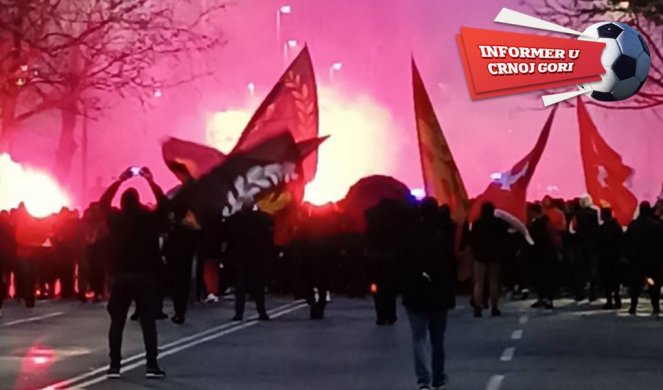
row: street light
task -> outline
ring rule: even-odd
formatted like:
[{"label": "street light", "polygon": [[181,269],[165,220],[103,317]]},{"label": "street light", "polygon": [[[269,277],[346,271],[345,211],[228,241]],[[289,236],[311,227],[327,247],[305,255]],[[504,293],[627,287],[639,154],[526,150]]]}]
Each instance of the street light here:
[{"label": "street light", "polygon": [[276,28],[277,42],[280,43],[281,41],[281,15],[284,15],[292,13],[292,7],[289,5],[284,5],[280,6],[276,13]]},{"label": "street light", "polygon": [[284,67],[288,67],[289,57],[289,50],[292,49],[296,48],[298,45],[298,41],[294,39],[289,39],[284,43],[283,48],[283,57]]},{"label": "street light", "polygon": [[333,83],[334,81],[334,73],[341,70],[343,67],[343,63],[341,62],[336,62],[332,64],[329,69],[329,77],[330,83]]},{"label": "street light", "polygon": [[252,98],[255,97],[255,84],[252,82],[251,81],[248,85],[248,89],[249,93]]}]

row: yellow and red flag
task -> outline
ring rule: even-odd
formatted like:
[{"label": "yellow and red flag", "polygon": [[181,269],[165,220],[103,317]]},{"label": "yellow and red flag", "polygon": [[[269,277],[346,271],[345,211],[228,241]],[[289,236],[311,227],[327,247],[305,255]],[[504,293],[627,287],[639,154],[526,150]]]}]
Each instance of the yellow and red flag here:
[{"label": "yellow and red flag", "polygon": [[435,114],[421,77],[413,59],[412,61],[413,85],[415,113],[421,162],[426,193],[436,198],[439,204],[449,204],[453,218],[459,226],[463,226],[467,213],[468,196],[459,171]]}]

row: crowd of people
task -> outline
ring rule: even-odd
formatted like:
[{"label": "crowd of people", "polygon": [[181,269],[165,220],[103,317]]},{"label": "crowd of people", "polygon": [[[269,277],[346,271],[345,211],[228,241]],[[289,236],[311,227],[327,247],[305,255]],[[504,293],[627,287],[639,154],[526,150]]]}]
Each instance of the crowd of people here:
[{"label": "crowd of people", "polygon": [[[57,294],[63,299],[98,302],[107,299],[111,323],[109,338],[111,353],[110,377],[120,376],[122,334],[130,306],[135,301],[137,309],[130,318],[139,321],[144,334],[149,377],[159,378],[166,375],[157,364],[157,337],[155,320],[169,318],[163,311],[163,298],[171,297],[175,313],[170,319],[178,325],[185,322],[189,302],[217,302],[222,294],[232,291],[235,295],[235,321],[243,321],[247,294],[254,299],[260,321],[270,320],[265,307],[266,291],[294,295],[309,302],[311,320],[323,320],[330,291],[351,297],[374,296],[377,326],[390,326],[397,321],[397,296],[402,294],[412,332],[416,374],[420,388],[443,388],[447,380],[444,367],[444,335],[447,311],[455,306],[455,295],[464,289],[470,293],[475,317],[481,317],[484,308],[490,307],[492,316],[500,316],[499,296],[506,290],[515,298],[536,294],[535,308],[552,309],[557,296],[594,300],[601,294],[606,298],[605,310],[622,308],[622,285],[629,288],[632,315],[636,313],[638,298],[646,287],[654,313],[658,317],[663,263],[663,203],[641,203],[637,217],[627,226],[620,226],[609,208],[596,208],[588,196],[568,202],[548,197],[528,205],[528,236],[498,215],[493,204],[481,204],[481,215],[475,222],[457,226],[447,205],[438,205],[433,198],[397,200],[384,199],[365,212],[361,230],[337,207],[303,208],[289,227],[292,239],[286,246],[274,245],[274,218],[249,204],[230,218],[212,217],[203,226],[185,206],[171,204],[145,167],[137,173],[128,169],[109,187],[99,201],[91,204],[83,213],[65,209],[49,218],[33,218],[23,204],[13,211],[0,213],[0,307],[11,291],[29,307],[35,306],[35,300],[52,298]],[[142,205],[136,190],[130,188],[121,195],[120,208],[110,206],[122,183],[137,175],[146,179],[157,201],[153,208]],[[432,371],[425,364],[426,339],[432,344]],[[462,273],[469,263],[473,272],[472,280],[463,280]]]},{"label": "crowd of people", "polygon": [[528,228],[533,244],[528,244],[521,234],[508,234],[512,227],[494,216],[489,204],[483,206],[485,211],[472,229],[469,245],[474,259],[475,286],[472,302],[477,317],[481,317],[481,309],[486,306],[486,298],[483,294],[484,268],[488,273],[492,314],[499,317],[498,289],[500,285],[513,296],[526,298],[532,292],[536,294],[535,308],[553,309],[555,297],[568,297],[580,301],[587,299],[591,302],[602,296],[606,299],[603,309],[621,309],[623,288],[627,289],[630,300],[629,312],[635,315],[639,297],[645,287],[650,297],[654,317],[658,317],[661,282],[663,275],[663,243],[659,238],[663,232],[663,201],[659,200],[653,207],[647,200],[641,203],[633,220],[626,226],[620,225],[609,207],[600,208],[594,205],[590,196],[584,196],[567,202],[546,197],[542,201],[528,205],[529,223]]}]

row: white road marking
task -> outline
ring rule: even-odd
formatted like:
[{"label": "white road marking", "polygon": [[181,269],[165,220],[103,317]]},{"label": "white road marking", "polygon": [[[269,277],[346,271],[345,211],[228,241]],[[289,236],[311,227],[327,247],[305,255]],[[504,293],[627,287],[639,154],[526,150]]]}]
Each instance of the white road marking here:
[{"label": "white road marking", "polygon": [[522,324],[526,324],[528,321],[528,316],[524,315],[519,318],[519,323]]},{"label": "white road marking", "polygon": [[[257,325],[257,314],[248,319],[246,323],[229,323],[199,332],[159,347],[159,356],[167,356],[163,350],[186,342],[191,340],[203,338],[206,336],[215,332],[222,332],[229,328],[234,329],[243,325],[250,324]],[[59,382],[42,388],[41,390],[70,389],[76,383],[102,374],[102,380],[106,379],[105,374],[110,366],[106,365],[92,370],[88,372]],[[298,300],[275,308],[267,311],[272,318],[277,318],[292,311],[297,310],[305,306],[302,300]],[[145,353],[140,353],[121,360],[123,364],[130,363],[139,360],[141,364],[145,364]],[[130,366],[125,366],[122,371],[128,370]],[[84,385],[78,385],[79,388]],[[132,368],[140,366],[140,364]]]},{"label": "white road marking", "polygon": [[507,347],[503,352],[500,358],[501,361],[510,361],[512,360],[515,353],[515,347]]},{"label": "white road marking", "polygon": [[[259,324],[259,321],[257,319],[240,324],[232,328],[197,339],[190,342],[168,350],[159,354],[159,359],[177,353],[195,346],[224,336],[236,332]],[[107,380],[108,379],[104,373],[103,375],[72,387],[72,389],[78,389],[83,390],[87,387]],[[300,304],[272,315],[272,318],[277,318],[281,316],[308,306],[307,304]],[[125,373],[146,364],[146,361],[143,359],[121,368],[121,373]],[[54,390],[58,388],[51,388]]]},{"label": "white road marking", "polygon": [[504,375],[493,375],[489,380],[486,386],[486,390],[499,390],[505,377]]},{"label": "white road marking", "polygon": [[561,300],[556,300],[555,303],[554,302],[556,308],[566,307],[567,306],[575,302],[573,301],[575,300],[567,299],[559,299]]},{"label": "white road marking", "polygon": [[2,326],[8,327],[20,324],[38,321],[49,318],[60,316],[66,313],[64,312],[56,312],[52,313],[49,313],[44,315],[21,319],[16,320],[4,323],[2,323]]},{"label": "white road marking", "polygon": [[523,334],[523,330],[521,329],[517,329],[519,330],[514,330],[511,337],[514,340],[519,340],[521,339]]}]

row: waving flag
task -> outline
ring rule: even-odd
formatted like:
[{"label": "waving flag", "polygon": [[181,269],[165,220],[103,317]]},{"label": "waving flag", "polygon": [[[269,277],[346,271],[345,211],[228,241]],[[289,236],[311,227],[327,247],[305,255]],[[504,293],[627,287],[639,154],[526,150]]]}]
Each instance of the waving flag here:
[{"label": "waving flag", "polygon": [[[292,226],[295,206],[303,201],[305,185],[315,177],[317,166],[317,148],[325,138],[318,138],[319,115],[316,84],[310,54],[306,46],[280,78],[247,124],[232,152],[227,156],[213,149],[192,143],[175,139],[168,140],[163,147],[164,160],[181,181],[201,178],[202,183],[197,183],[192,191],[189,186],[182,188],[190,204],[197,207],[200,215],[201,210],[219,213],[228,205],[228,213],[233,211],[233,204],[240,204],[228,187],[228,181],[233,174],[239,180],[237,169],[244,170],[246,164],[255,164],[256,160],[252,157],[257,149],[272,154],[268,159],[280,161],[282,157],[275,150],[283,150],[285,132],[296,145],[302,158],[292,161],[288,159],[288,173],[292,173],[290,163],[295,163],[295,177],[290,175],[287,182],[261,190],[259,197],[255,199],[260,208],[273,214],[275,219],[275,240],[277,244],[286,244],[289,239],[288,229]],[[220,208],[220,203],[212,200],[210,196],[221,196],[227,204]],[[204,190],[211,191],[206,196]],[[179,199],[185,198],[180,194]]]},{"label": "waving flag", "polygon": [[623,225],[627,225],[633,218],[637,204],[637,199],[625,184],[634,173],[633,169],[623,163],[620,155],[606,143],[599,133],[580,97],[577,98],[577,110],[580,133],[580,145],[586,185],[588,192],[598,205],[612,208],[615,218]]},{"label": "waving flag", "polygon": [[[260,143],[276,136],[285,130],[290,132],[296,143],[318,138],[318,112],[317,89],[310,54],[306,46],[281,77],[254,114],[242,133],[232,153],[248,150]],[[163,143],[163,156],[166,163],[181,181],[199,177],[223,161],[226,156],[215,149],[195,143],[174,138],[170,138]],[[310,153],[303,163],[303,175],[305,183],[311,181],[315,175],[317,164],[317,144],[315,149]]]},{"label": "waving flag", "polygon": [[[280,78],[254,114],[243,132],[233,152],[243,151],[283,130],[287,128],[296,142],[303,142],[317,139],[319,131],[319,111],[315,78],[308,47],[305,47],[299,54]],[[260,209],[271,211],[275,219],[275,244],[280,245],[286,244],[290,239],[290,233],[296,213],[295,207],[303,200],[305,185],[315,177],[317,166],[317,143],[314,149],[301,163],[301,176],[295,181],[291,182],[280,191],[278,195],[264,198],[259,204]]]},{"label": "waving flag", "polygon": [[508,171],[503,173],[489,185],[485,192],[476,199],[470,211],[470,221],[476,221],[480,215],[481,205],[486,202],[492,202],[497,210],[496,214],[514,224],[516,228],[524,232],[524,226],[527,222],[526,203],[526,194],[528,186],[544,150],[551,130],[553,120],[557,107],[556,105],[550,113],[534,147],[528,154]]},{"label": "waving flag", "polygon": [[[319,125],[317,91],[311,58],[307,46],[299,54],[281,77],[254,114],[246,127],[233,151],[240,151],[248,149],[257,143],[274,136],[284,129],[288,129],[296,142],[312,139],[318,137],[318,123]],[[304,181],[309,182],[314,178],[317,166],[317,151],[313,151],[303,163]]]},{"label": "waving flag", "polygon": [[162,153],[164,161],[169,168],[177,177],[180,181],[184,182],[198,178],[212,170],[215,166],[221,163],[225,159],[225,155],[221,152],[213,148],[192,142],[171,137],[162,143]]},{"label": "waving flag", "polygon": [[439,204],[448,204],[451,209],[453,219],[462,227],[467,213],[466,206],[468,198],[465,187],[447,142],[438,121],[419,72],[413,58],[412,66],[414,103],[421,163],[426,193],[436,198]]},{"label": "waving flag", "polygon": [[211,218],[229,217],[246,206],[254,206],[259,200],[280,192],[288,183],[299,180],[301,176],[301,162],[314,151],[323,140],[296,143],[289,132],[284,131],[279,134],[262,141],[246,151],[232,153],[219,165],[197,179],[185,183],[172,199],[174,204],[183,204],[193,211],[198,221],[204,224]]}]

